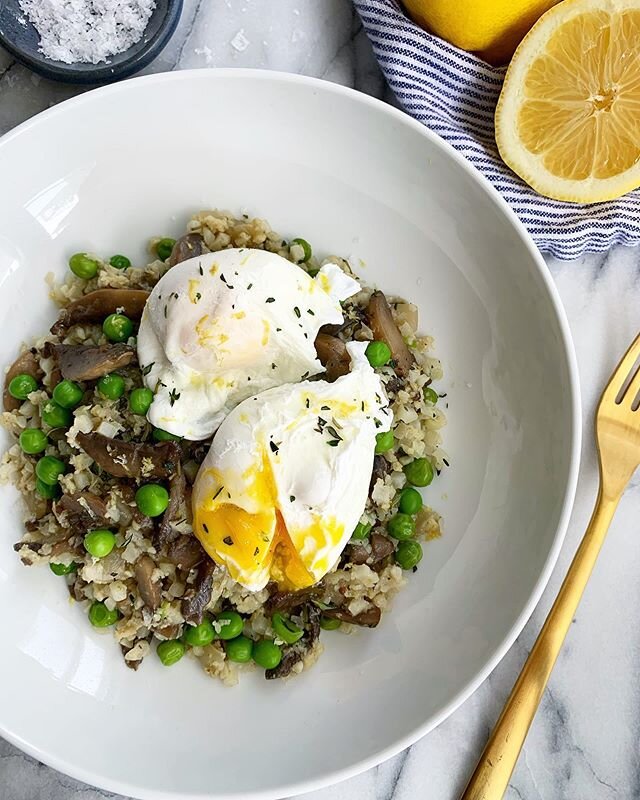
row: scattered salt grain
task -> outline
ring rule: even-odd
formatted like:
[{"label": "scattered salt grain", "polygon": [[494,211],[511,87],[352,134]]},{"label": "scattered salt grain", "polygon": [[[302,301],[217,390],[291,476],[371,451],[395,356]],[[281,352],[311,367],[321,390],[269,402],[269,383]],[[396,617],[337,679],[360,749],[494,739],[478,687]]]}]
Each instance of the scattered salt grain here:
[{"label": "scattered salt grain", "polygon": [[205,45],[201,48],[195,48],[193,52],[197,55],[203,55],[205,58],[205,63],[208,65],[212,63],[213,58],[213,54],[212,49]]},{"label": "scattered salt grain", "polygon": [[34,26],[40,37],[38,49],[46,58],[66,63],[87,63],[96,64],[107,61],[108,57],[125,51],[142,38],[152,13],[156,6],[155,0],[19,0],[20,9]]},{"label": "scattered salt grain", "polygon": [[243,51],[249,46],[250,42],[247,38],[244,33],[244,29],[241,28],[237,33],[231,42],[231,46],[238,51],[241,52]]}]

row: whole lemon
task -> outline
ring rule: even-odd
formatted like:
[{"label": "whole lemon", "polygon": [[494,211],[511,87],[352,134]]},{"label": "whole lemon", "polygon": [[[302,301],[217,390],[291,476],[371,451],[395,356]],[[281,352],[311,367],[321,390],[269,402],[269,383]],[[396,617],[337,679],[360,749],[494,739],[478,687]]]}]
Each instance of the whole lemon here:
[{"label": "whole lemon", "polygon": [[521,40],[541,15],[550,8],[557,4],[558,0],[403,0],[404,5],[412,18],[425,29],[466,51],[473,52],[486,61],[495,65],[504,64],[510,59]]}]

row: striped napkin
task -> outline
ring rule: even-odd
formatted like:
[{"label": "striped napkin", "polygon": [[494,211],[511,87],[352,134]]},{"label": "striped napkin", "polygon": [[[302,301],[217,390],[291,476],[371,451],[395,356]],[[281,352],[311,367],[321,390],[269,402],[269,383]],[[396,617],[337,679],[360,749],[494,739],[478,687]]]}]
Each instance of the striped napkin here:
[{"label": "striped napkin", "polygon": [[616,244],[635,245],[640,243],[640,189],[617,200],[588,205],[577,205],[549,199],[538,195],[503,163],[498,153],[494,135],[494,112],[506,68],[494,68],[477,58],[425,32],[405,16],[397,0],[354,0],[381,67],[391,88],[407,112],[440,136],[466,157],[494,186],[509,203],[530,233],[540,250],[562,259],[574,259],[587,252],[601,252]]}]

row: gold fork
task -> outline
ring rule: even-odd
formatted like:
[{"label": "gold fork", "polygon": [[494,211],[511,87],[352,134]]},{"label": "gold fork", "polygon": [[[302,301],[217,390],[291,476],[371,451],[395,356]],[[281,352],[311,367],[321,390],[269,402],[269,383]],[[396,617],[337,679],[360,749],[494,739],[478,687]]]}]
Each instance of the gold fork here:
[{"label": "gold fork", "polygon": [[597,501],[588,527],[565,578],[559,593],[488,742],[461,800],[500,800],[504,794],[550,675],[594,566],[619,501],[640,460],[640,409],[636,410],[636,398],[640,398],[640,368],[634,369],[640,355],[640,334],[624,356],[603,393],[596,415],[596,436],[599,458],[600,483]]}]

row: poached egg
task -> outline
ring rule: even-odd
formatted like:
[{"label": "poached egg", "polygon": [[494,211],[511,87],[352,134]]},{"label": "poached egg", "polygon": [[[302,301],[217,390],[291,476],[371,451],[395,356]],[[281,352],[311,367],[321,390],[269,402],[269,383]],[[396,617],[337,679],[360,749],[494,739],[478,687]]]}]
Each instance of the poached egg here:
[{"label": "poached egg", "polygon": [[221,424],[198,474],[193,491],[194,532],[212,559],[225,565],[231,577],[251,591],[260,590],[272,579],[284,588],[297,589],[317,583],[337,561],[364,511],[373,464],[376,434],[390,430],[392,416],[382,382],[364,355],[366,343],[348,343],[352,371],[333,382],[309,381],[272,388],[239,404]]},{"label": "poached egg", "polygon": [[147,418],[153,425],[183,438],[197,440],[208,438],[237,404],[249,397],[282,384],[297,382],[324,370],[316,355],[314,341],[321,325],[342,323],[343,317],[340,302],[359,291],[359,284],[334,264],[325,265],[313,279],[301,268],[274,253],[251,249],[228,249],[189,259],[171,268],[154,287],[143,312],[137,341],[138,357],[146,385],[155,393]]}]

